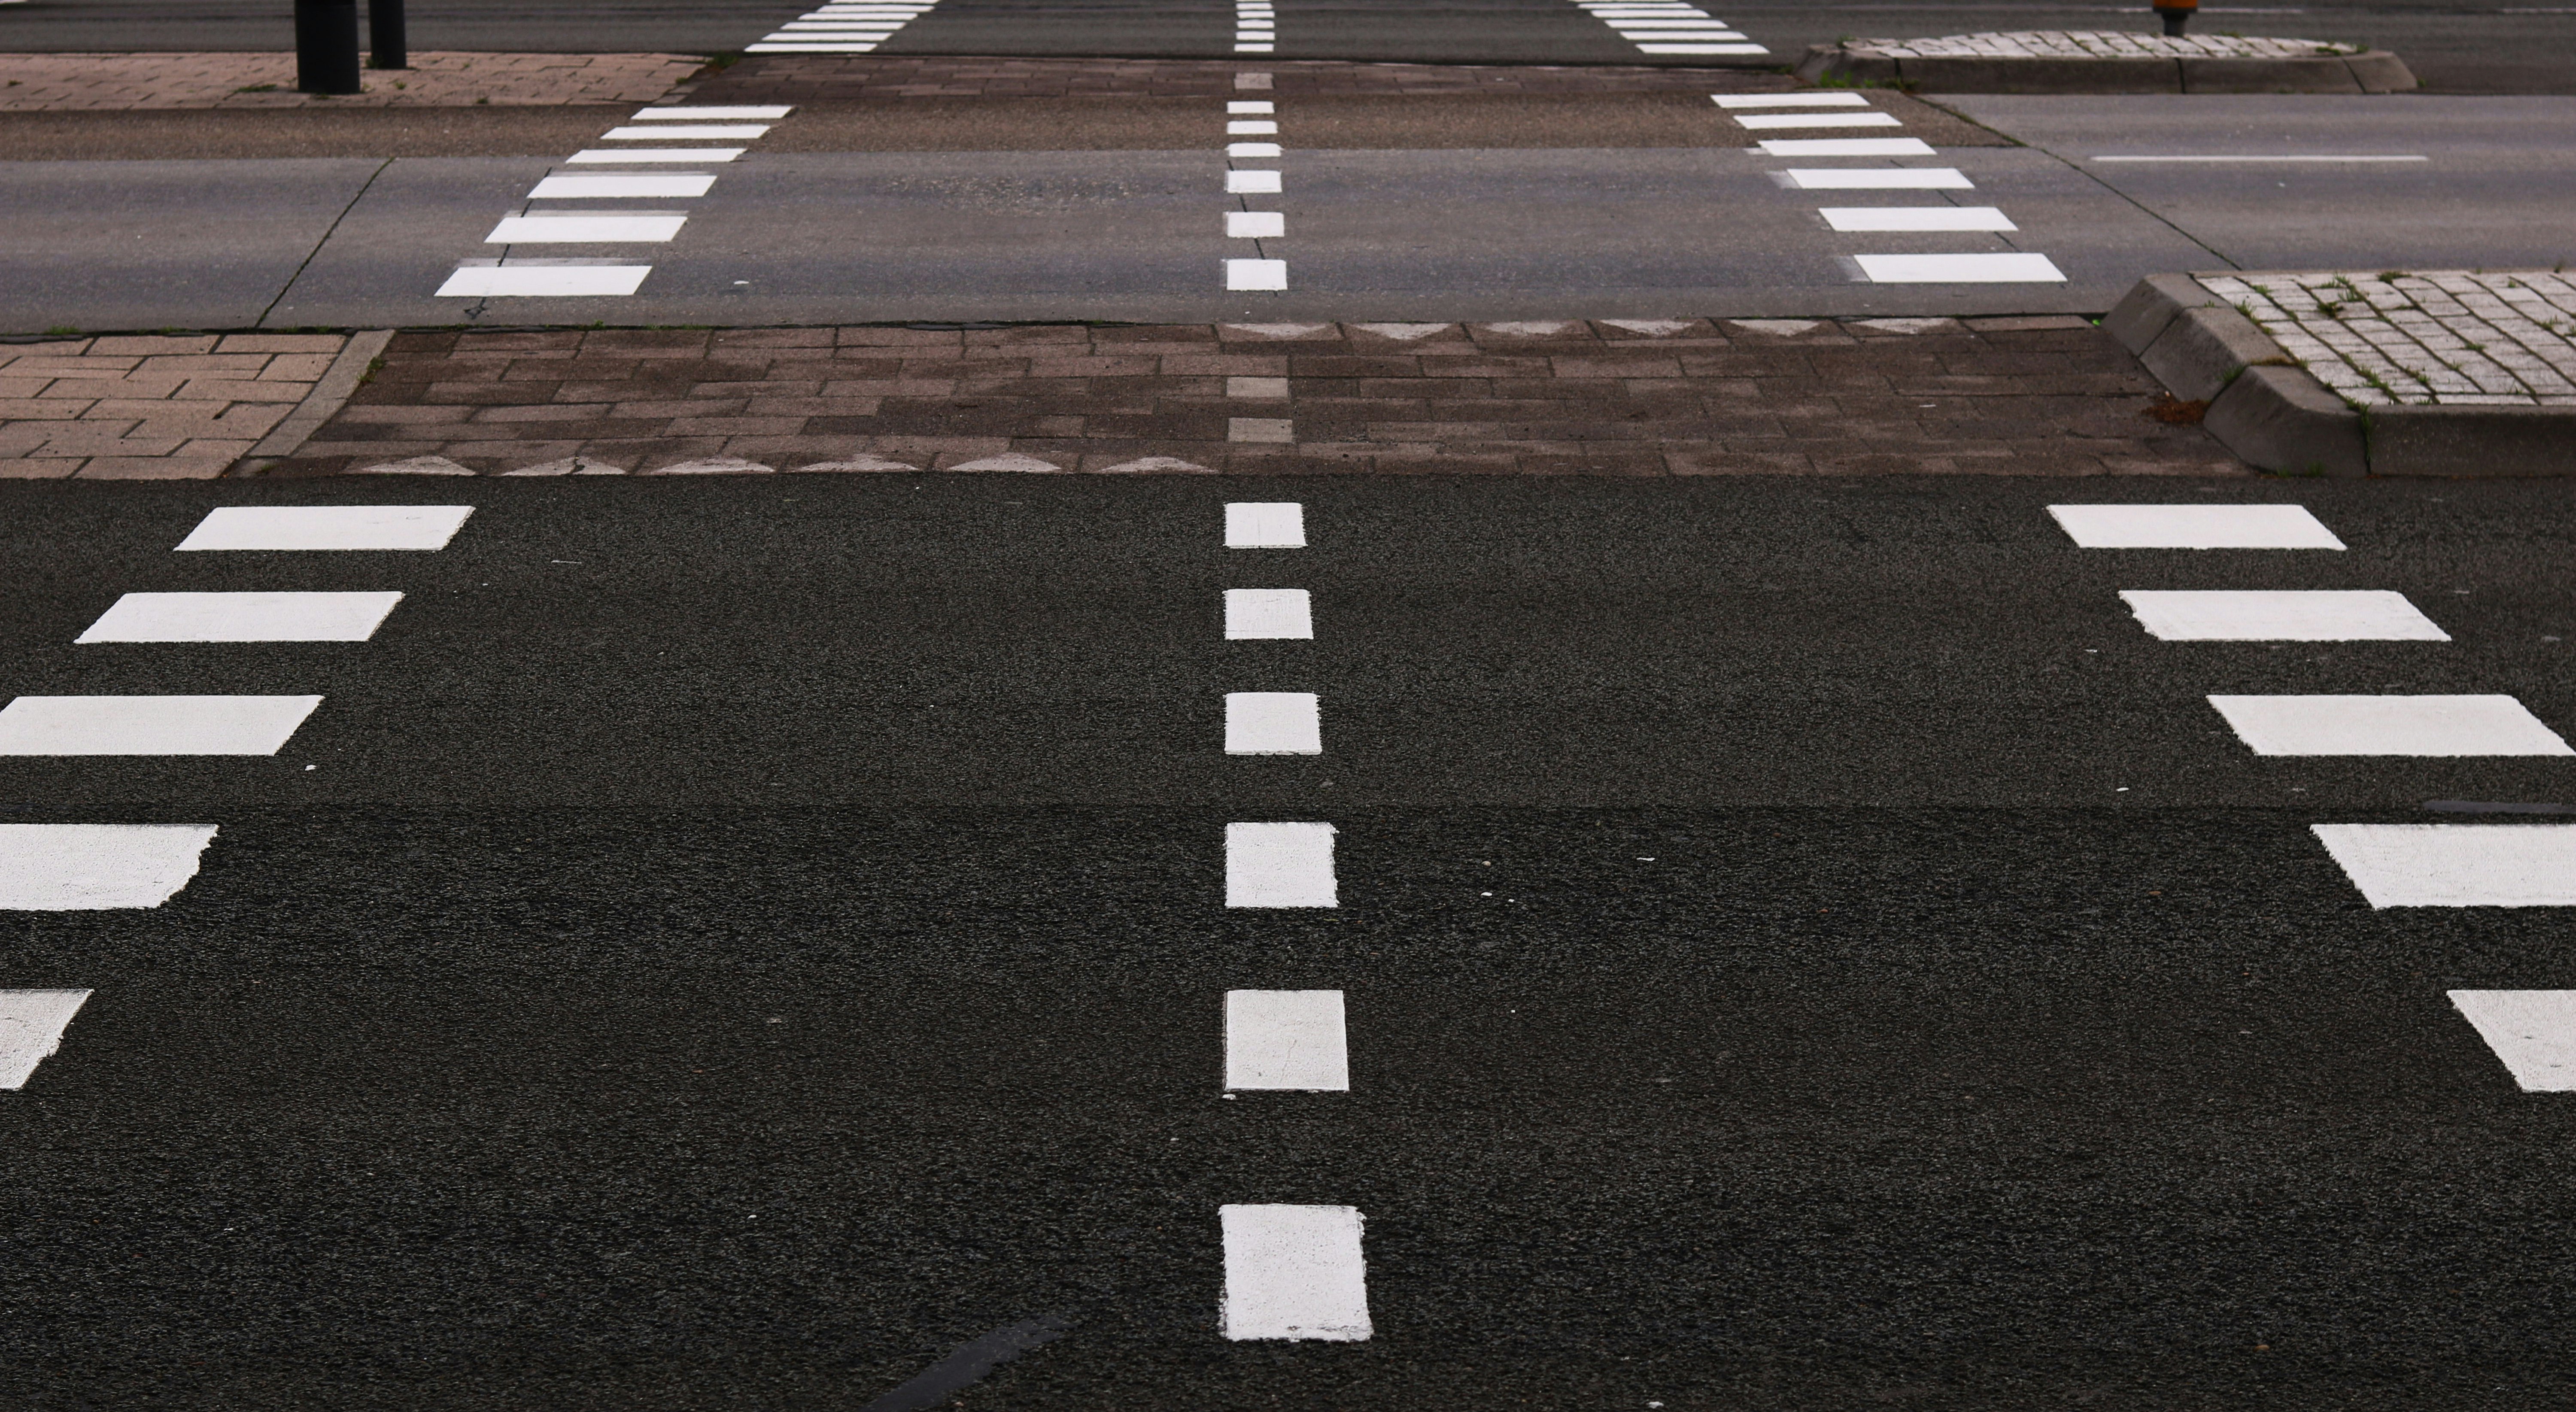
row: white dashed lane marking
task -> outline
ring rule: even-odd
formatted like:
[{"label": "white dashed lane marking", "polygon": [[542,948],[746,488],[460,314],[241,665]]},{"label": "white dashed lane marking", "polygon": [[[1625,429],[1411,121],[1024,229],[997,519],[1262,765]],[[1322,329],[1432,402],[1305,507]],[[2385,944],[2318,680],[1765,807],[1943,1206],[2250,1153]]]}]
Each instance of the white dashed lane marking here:
[{"label": "white dashed lane marking", "polygon": [[1272,212],[1238,212],[1226,212],[1226,234],[1232,238],[1261,239],[1284,237],[1284,213]]},{"label": "white dashed lane marking", "polygon": [[1260,1339],[1358,1341],[1371,1337],[1362,1248],[1363,1216],[1349,1206],[1228,1205],[1220,1208],[1225,1277],[1220,1316],[1224,1336],[1231,1340]]},{"label": "white dashed lane marking", "polygon": [[211,511],[175,549],[179,551],[343,551],[370,550],[427,551],[443,550],[473,511],[472,505],[422,506],[220,507]]},{"label": "white dashed lane marking", "polygon": [[1232,502],[1225,505],[1225,547],[1232,549],[1305,548],[1307,543],[1301,502]]},{"label": "white dashed lane marking", "polygon": [[1236,692],[1225,695],[1225,752],[1230,755],[1316,755],[1321,753],[1319,697],[1312,693],[1274,692]]},{"label": "white dashed lane marking", "polygon": [[1236,9],[1236,24],[1233,51],[1240,54],[1267,54],[1275,52],[1276,36],[1276,17],[1274,5],[1267,0],[1239,0]]},{"label": "white dashed lane marking", "polygon": [[400,600],[401,592],[162,592],[125,594],[74,641],[81,644],[111,643],[361,641],[369,639]]},{"label": "white dashed lane marking", "polygon": [[2576,990],[2451,990],[2447,995],[2512,1075],[2520,1089],[2527,1092],[2576,1092]]},{"label": "white dashed lane marking", "polygon": [[1231,589],[1224,592],[1224,635],[1228,640],[1313,639],[1310,592],[1300,589]]},{"label": "white dashed lane marking", "polygon": [[43,1060],[56,1052],[69,1022],[92,992],[86,990],[0,990],[0,1090],[20,1090]]},{"label": "white dashed lane marking", "polygon": [[1347,1091],[1349,1087],[1344,993],[1338,990],[1270,991],[1238,990],[1227,992],[1225,1007],[1225,1087],[1229,1090]]},{"label": "white dashed lane marking", "polygon": [[217,832],[217,825],[58,824],[0,824],[0,909],[58,911],[153,908],[162,905],[196,874],[203,852]]},{"label": "white dashed lane marking", "polygon": [[2247,505],[2129,505],[2050,505],[2049,512],[2078,546],[2089,548],[2345,550],[2345,545],[2302,506],[2281,504]]},{"label": "white dashed lane marking", "polygon": [[320,695],[264,696],[160,695],[152,696],[19,696],[0,709],[0,756],[117,756],[274,755],[323,699]]},{"label": "white dashed lane marking", "polygon": [[1281,175],[1278,171],[1255,170],[1228,171],[1226,178],[1226,191],[1230,194],[1276,194],[1282,192]]},{"label": "white dashed lane marking", "polygon": [[1326,823],[1228,823],[1225,836],[1226,907],[1234,908],[1329,908],[1338,906],[1333,854],[1334,827]]},{"label": "white dashed lane marking", "polygon": [[1685,55],[1756,55],[1770,52],[1763,46],[1750,42],[1747,36],[1695,6],[1651,0],[1575,0],[1578,5],[1635,45],[1641,53]]},{"label": "white dashed lane marking", "polygon": [[2372,907],[2576,906],[2576,825],[2319,824],[2310,827]]},{"label": "white dashed lane marking", "polygon": [[2211,695],[2208,700],[2248,747],[2265,756],[2389,756],[2432,757],[2567,756],[2576,751],[2514,698],[2506,695]]},{"label": "white dashed lane marking", "polygon": [[2130,590],[2120,593],[2147,632],[2164,641],[2451,641],[2450,637],[2399,592],[2380,590],[2269,590],[2161,591]]},{"label": "white dashed lane marking", "polygon": [[1226,287],[1229,291],[1284,291],[1287,287],[1287,266],[1283,259],[1230,258],[1225,261]]}]

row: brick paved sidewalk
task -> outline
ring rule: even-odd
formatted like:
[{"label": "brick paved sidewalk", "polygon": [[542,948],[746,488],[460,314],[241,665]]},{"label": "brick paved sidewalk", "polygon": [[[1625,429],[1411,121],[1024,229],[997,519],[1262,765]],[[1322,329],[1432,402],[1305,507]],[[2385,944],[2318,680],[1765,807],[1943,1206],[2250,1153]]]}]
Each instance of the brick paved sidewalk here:
[{"label": "brick paved sidewalk", "polygon": [[0,112],[230,108],[528,106],[650,102],[705,66],[701,57],[667,54],[553,54],[414,52],[407,71],[364,70],[361,94],[324,98],[295,91],[295,57],[292,53],[220,52],[202,53],[0,53]]},{"label": "brick paved sidewalk", "polygon": [[341,335],[209,335],[103,337],[0,346],[0,478],[214,478],[232,467],[306,400],[349,340]]},{"label": "brick paved sidewalk", "polygon": [[2228,475],[2248,472],[2196,426],[2157,421],[2158,387],[2110,338],[2078,318],[1952,319],[1675,321],[1479,325],[1047,326],[964,331],[896,328],[410,333],[394,339],[381,372],[276,474],[324,474],[397,465],[447,473],[641,472],[740,469],[1302,473],[1690,474],[1920,472]]},{"label": "brick paved sidewalk", "polygon": [[1741,69],[1638,66],[1496,66],[1320,61],[1238,61],[755,55],[705,79],[693,91],[692,102],[712,104],[838,101],[933,97],[1238,96],[1237,73],[1268,74],[1266,88],[1278,95],[1568,94],[1658,92],[1769,92],[1801,86],[1781,73]]}]

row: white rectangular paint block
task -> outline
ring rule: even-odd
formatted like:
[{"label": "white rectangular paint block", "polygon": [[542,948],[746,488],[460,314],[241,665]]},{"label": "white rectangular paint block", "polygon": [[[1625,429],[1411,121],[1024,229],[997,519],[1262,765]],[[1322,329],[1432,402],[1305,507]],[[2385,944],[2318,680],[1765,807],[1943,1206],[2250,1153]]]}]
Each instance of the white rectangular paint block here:
[{"label": "white rectangular paint block", "polygon": [[1226,828],[1226,907],[1287,908],[1338,907],[1333,860],[1334,826],[1322,823],[1229,823]]},{"label": "white rectangular paint block", "polygon": [[743,120],[773,121],[787,117],[793,108],[789,105],[718,106],[694,107],[676,106],[647,107],[635,113],[629,121],[664,121],[673,122]]},{"label": "white rectangular paint block", "polygon": [[2311,826],[2314,833],[2373,908],[2412,906],[2468,907],[2576,906],[2576,825],[2529,825],[2324,824]]},{"label": "white rectangular paint block", "polygon": [[201,855],[218,830],[214,825],[0,824],[0,910],[73,911],[158,907],[183,888],[198,870]]},{"label": "white rectangular paint block", "polygon": [[1225,189],[1228,194],[1276,194],[1282,191],[1280,171],[1240,170],[1227,172]]},{"label": "white rectangular paint block", "polygon": [[2161,640],[2266,641],[2450,641],[2449,637],[2401,593],[2383,590],[2236,590],[2162,591],[2128,590],[2120,594],[2148,633]]},{"label": "white rectangular paint block", "polygon": [[1305,548],[1307,544],[1301,502],[1230,502],[1225,505],[1225,547],[1232,549],[1255,548]]},{"label": "white rectangular paint block", "polygon": [[599,140],[618,141],[750,140],[762,137],[769,130],[767,124],[711,124],[683,125],[667,124],[616,127],[603,134]]},{"label": "white rectangular paint block", "polygon": [[1856,168],[1852,169],[1790,169],[1784,173],[1795,188],[1805,190],[1952,190],[1973,189],[1973,182],[1955,168]]},{"label": "white rectangular paint block", "polygon": [[0,1090],[21,1090],[38,1065],[57,1051],[65,1028],[92,992],[88,990],[0,990]]},{"label": "white rectangular paint block", "polygon": [[1225,752],[1230,755],[1316,755],[1321,753],[1319,697],[1315,694],[1283,692],[1236,692],[1225,695]]},{"label": "white rectangular paint block", "polygon": [[1344,992],[1336,990],[1276,991],[1236,990],[1225,994],[1225,1089],[1234,1090],[1349,1091]]},{"label": "white rectangular paint block", "polygon": [[746,46],[745,53],[869,53],[877,46],[873,43],[776,42],[764,41]]},{"label": "white rectangular paint block", "polygon": [[2047,509],[2078,546],[2089,548],[2231,549],[2235,548],[2344,550],[2346,546],[2302,506],[2281,504],[2237,505],[2113,505],[2051,505]]},{"label": "white rectangular paint block", "polygon": [[2576,990],[2452,990],[2446,994],[2512,1075],[2524,1092],[2576,1092]]},{"label": "white rectangular paint block", "polygon": [[1816,157],[1835,156],[1855,157],[1934,156],[1934,149],[1917,138],[1890,138],[1770,139],[1758,144],[1765,154],[1777,157]]},{"label": "white rectangular paint block", "polygon": [[398,591],[376,592],[178,592],[125,594],[75,640],[78,644],[107,643],[359,641],[369,640],[403,595]]},{"label": "white rectangular paint block", "polygon": [[1287,263],[1282,259],[1230,258],[1225,261],[1225,288],[1234,291],[1281,291],[1287,288]]},{"label": "white rectangular paint block", "polygon": [[209,551],[399,550],[432,551],[444,549],[475,508],[461,505],[363,505],[347,506],[279,507],[236,506],[213,509],[176,548],[176,552]]},{"label": "white rectangular paint block", "polygon": [[569,200],[702,197],[710,190],[716,176],[697,172],[643,175],[609,175],[567,174],[547,176],[529,193],[532,200]]},{"label": "white rectangular paint block", "polygon": [[730,163],[746,149],[727,147],[708,148],[679,148],[583,149],[565,160],[572,164]]},{"label": "white rectangular paint block", "polygon": [[1227,237],[1256,239],[1284,237],[1284,212],[1248,212],[1237,211],[1224,213]]},{"label": "white rectangular paint block", "polygon": [[495,244],[549,243],[662,243],[672,240],[687,221],[684,215],[595,215],[542,213],[502,218],[485,240]]},{"label": "white rectangular paint block", "polygon": [[1224,636],[1229,640],[1308,639],[1314,638],[1309,591],[1296,589],[1229,589],[1224,592]]},{"label": "white rectangular paint block", "polygon": [[619,297],[633,295],[653,267],[648,265],[484,265],[458,267],[436,292],[436,297]]},{"label": "white rectangular paint block", "polygon": [[1902,126],[1901,120],[1890,114],[1871,111],[1865,112],[1763,113],[1736,115],[1733,120],[1744,128],[1755,130],[1769,130],[1842,127],[1855,128]]},{"label": "white rectangular paint block", "polygon": [[2256,754],[2271,756],[2346,756],[2471,757],[2576,755],[2566,742],[2510,695],[2210,695],[2208,701]]},{"label": "white rectangular paint block", "polygon": [[2064,283],[2066,278],[2046,255],[2026,252],[1970,254],[1942,254],[1858,255],[1853,257],[1871,281],[1881,283]]},{"label": "white rectangular paint block", "polygon": [[1226,152],[1227,157],[1234,159],[1268,159],[1281,157],[1283,153],[1280,144],[1273,142],[1246,141],[1229,143]]},{"label": "white rectangular paint block", "polygon": [[1942,205],[1919,207],[1820,208],[1820,213],[1831,229],[1843,232],[2015,231],[2017,227],[1999,208],[1988,206],[1967,207]]},{"label": "white rectangular paint block", "polygon": [[1712,95],[1715,105],[1726,110],[1763,109],[1793,107],[1867,107],[1867,100],[1861,93],[1846,92],[1808,92],[1750,95]]},{"label": "white rectangular paint block", "polygon": [[1361,1341],[1371,1337],[1362,1249],[1363,1216],[1349,1206],[1228,1205],[1220,1209],[1225,1278],[1220,1314],[1223,1334],[1228,1339]]},{"label": "white rectangular paint block", "polygon": [[321,701],[322,696],[136,696],[19,696],[0,709],[0,756],[121,756],[274,755]]},{"label": "white rectangular paint block", "polygon": [[1268,100],[1231,100],[1226,105],[1227,114],[1244,114],[1263,115],[1275,113],[1275,102]]},{"label": "white rectangular paint block", "polygon": [[1649,43],[1636,46],[1644,53],[1711,55],[1757,55],[1770,53],[1768,49],[1761,45],[1748,43],[1704,44],[1671,44]]},{"label": "white rectangular paint block", "polygon": [[1277,122],[1269,120],[1250,119],[1230,121],[1225,125],[1228,136],[1250,136],[1275,135],[1279,130]]}]

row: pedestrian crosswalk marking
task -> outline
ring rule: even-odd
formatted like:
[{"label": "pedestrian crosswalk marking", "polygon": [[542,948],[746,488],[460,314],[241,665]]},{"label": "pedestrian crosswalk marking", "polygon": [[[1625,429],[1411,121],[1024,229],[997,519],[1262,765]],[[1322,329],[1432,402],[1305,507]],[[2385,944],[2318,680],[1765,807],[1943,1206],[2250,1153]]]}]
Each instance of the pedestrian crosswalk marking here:
[{"label": "pedestrian crosswalk marking", "polygon": [[1952,190],[1973,189],[1973,182],[1956,168],[1791,168],[1782,173],[1793,188],[1804,190]]},{"label": "pedestrian crosswalk marking", "polygon": [[1883,138],[1768,139],[1758,143],[1762,152],[1773,157],[1865,157],[1932,156],[1937,154],[1932,147],[1917,137]]},{"label": "pedestrian crosswalk marking", "polygon": [[1225,1089],[1232,1090],[1348,1091],[1349,1083],[1344,993],[1338,990],[1236,990],[1225,993]]},{"label": "pedestrian crosswalk marking", "polygon": [[1852,257],[1871,281],[1882,283],[2065,283],[2066,277],[2045,254],[2029,252],[1949,254],[1863,254]]},{"label": "pedestrian crosswalk marking", "polygon": [[88,990],[0,990],[0,1090],[21,1090],[41,1062],[58,1051],[66,1027],[92,992]]},{"label": "pedestrian crosswalk marking", "polygon": [[1230,640],[1313,639],[1310,592],[1300,589],[1229,589],[1224,592],[1224,636]]},{"label": "pedestrian crosswalk marking", "polygon": [[129,696],[18,696],[0,710],[0,756],[263,756],[275,754],[324,698],[318,695],[133,695]]},{"label": "pedestrian crosswalk marking", "polygon": [[1319,697],[1315,694],[1288,692],[1235,692],[1226,694],[1224,728],[1225,752],[1230,755],[1315,755],[1321,753]]},{"label": "pedestrian crosswalk marking", "polygon": [[2311,830],[2372,907],[2576,906],[2576,825],[2438,824],[2317,824]]},{"label": "pedestrian crosswalk marking", "polygon": [[1335,829],[1328,823],[1229,823],[1225,830],[1225,905],[1230,908],[1330,908],[1339,906],[1332,848]]},{"label": "pedestrian crosswalk marking", "polygon": [[215,825],[181,824],[0,824],[0,910],[76,911],[157,908],[181,890],[198,871],[201,856],[218,831]]},{"label": "pedestrian crosswalk marking", "polygon": [[2120,595],[2149,634],[2163,641],[2451,641],[2450,637],[2401,593],[2385,590],[2124,590]]},{"label": "pedestrian crosswalk marking", "polygon": [[683,148],[583,149],[565,160],[572,164],[661,164],[730,163],[748,149],[723,147],[719,148]]},{"label": "pedestrian crosswalk marking", "polygon": [[1230,548],[1306,548],[1307,542],[1301,502],[1230,502],[1225,505],[1225,547]]},{"label": "pedestrian crosswalk marking", "polygon": [[1733,121],[1747,130],[1764,130],[1841,128],[1902,127],[1902,121],[1893,115],[1881,112],[1814,112],[1810,113],[1757,113],[1732,115]]},{"label": "pedestrian crosswalk marking", "polygon": [[2249,747],[2266,756],[2396,756],[2429,757],[2555,756],[2576,755],[2565,741],[2509,695],[2212,695],[2207,699]]},{"label": "pedestrian crosswalk marking", "polygon": [[78,644],[113,643],[359,641],[369,640],[403,595],[397,591],[375,592],[153,592],[125,594],[75,640]]},{"label": "pedestrian crosswalk marking", "polygon": [[558,243],[665,243],[675,238],[686,223],[685,215],[674,213],[583,213],[549,211],[502,218],[485,240],[485,244]]},{"label": "pedestrian crosswalk marking", "polygon": [[2079,547],[2091,548],[2230,549],[2345,549],[2345,545],[2302,506],[2286,504],[2221,505],[2191,504],[2049,505],[2048,511]]},{"label": "pedestrian crosswalk marking", "polygon": [[2527,1092],[2576,1092],[2576,990],[2460,990],[2448,991],[2449,998],[2512,1075],[2520,1089]]},{"label": "pedestrian crosswalk marking", "polygon": [[2014,232],[2018,227],[1998,208],[1987,206],[1940,206],[1916,207],[1826,207],[1818,210],[1830,228],[1838,232],[1860,233],[1883,232]]},{"label": "pedestrian crosswalk marking", "polygon": [[440,298],[489,297],[605,297],[633,295],[653,268],[647,265],[524,262],[505,265],[483,263],[462,265],[455,270],[435,293]]},{"label": "pedestrian crosswalk marking", "polygon": [[711,188],[716,176],[702,173],[664,173],[645,175],[554,174],[545,178],[528,194],[531,200],[694,198],[704,196]]},{"label": "pedestrian crosswalk marking", "polygon": [[1364,1221],[1356,1207],[1318,1205],[1229,1205],[1219,1208],[1225,1279],[1219,1320],[1228,1340],[1367,1340],[1373,1333],[1367,1302],[1362,1240]]}]

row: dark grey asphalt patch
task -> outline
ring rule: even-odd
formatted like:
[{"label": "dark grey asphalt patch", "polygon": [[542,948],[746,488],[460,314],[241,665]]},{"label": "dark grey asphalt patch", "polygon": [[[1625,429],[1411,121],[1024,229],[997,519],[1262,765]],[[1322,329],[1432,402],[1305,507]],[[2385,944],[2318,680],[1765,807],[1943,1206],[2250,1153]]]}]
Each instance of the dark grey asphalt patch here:
[{"label": "dark grey asphalt patch", "polygon": [[914,1378],[867,1405],[862,1412],[922,1412],[985,1378],[993,1369],[1059,1337],[1074,1325],[1069,1315],[1049,1314],[996,1329],[964,1344]]}]

